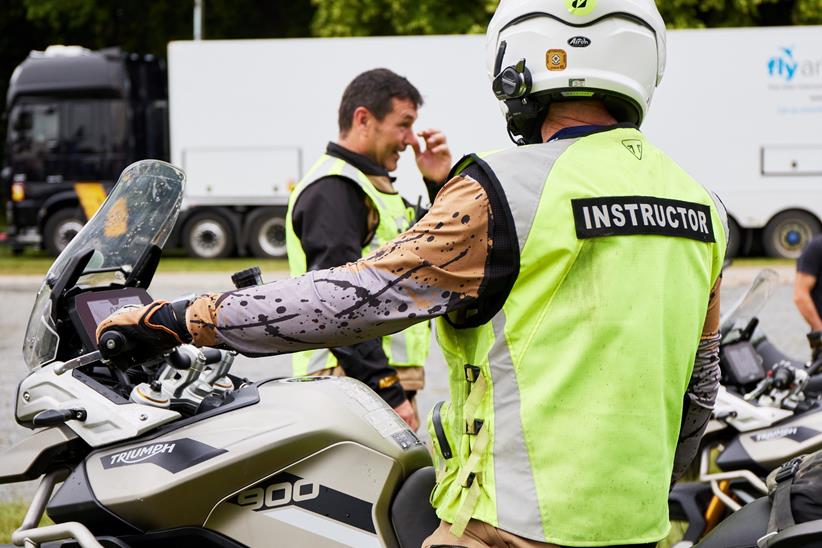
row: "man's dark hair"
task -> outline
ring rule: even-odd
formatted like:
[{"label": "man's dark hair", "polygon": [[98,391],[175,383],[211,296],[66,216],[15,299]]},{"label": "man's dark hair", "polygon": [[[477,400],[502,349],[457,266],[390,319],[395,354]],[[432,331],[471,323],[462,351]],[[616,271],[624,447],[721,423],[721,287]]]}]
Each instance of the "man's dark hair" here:
[{"label": "man's dark hair", "polygon": [[377,68],[362,73],[353,79],[345,89],[340,103],[338,120],[340,133],[344,135],[351,129],[353,114],[357,107],[363,106],[369,110],[378,120],[382,120],[392,109],[392,98],[411,100],[417,108],[423,104],[423,100],[418,90],[405,78],[385,68]]}]

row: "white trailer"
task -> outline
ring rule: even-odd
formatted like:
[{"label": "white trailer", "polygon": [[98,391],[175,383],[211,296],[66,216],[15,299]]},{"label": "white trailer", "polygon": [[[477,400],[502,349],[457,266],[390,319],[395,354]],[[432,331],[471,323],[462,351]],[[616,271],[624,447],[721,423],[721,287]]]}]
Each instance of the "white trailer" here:
[{"label": "white trailer", "polygon": [[663,149],[704,185],[716,191],[726,206],[731,217],[732,253],[747,252],[753,244],[760,244],[769,256],[796,258],[811,236],[821,230],[822,208],[822,26],[753,28],[670,31],[668,35],[668,66],[642,129],[656,145]]},{"label": "white trailer", "polygon": [[[420,90],[425,100],[416,127],[440,127],[448,136],[455,162],[464,153],[511,146],[485,71],[484,36],[459,36],[207,41],[172,42],[168,47],[171,160],[189,175],[185,203],[187,218],[181,234],[188,250],[205,257],[236,242],[259,255],[284,255],[283,220],[289,191],[337,134],[337,110],[343,89],[355,75],[370,68],[386,67],[409,78]],[[651,140],[724,200],[731,217],[734,252],[745,251],[760,238],[767,254],[794,258],[812,235],[819,232],[822,215],[822,27],[803,27],[672,31],[668,35],[668,67],[643,128]],[[399,190],[413,201],[425,192],[409,148],[402,159],[397,173]]]},{"label": "white trailer", "polygon": [[[455,161],[466,152],[510,146],[504,123],[484,69],[484,40],[482,36],[413,37],[205,41],[171,42],[168,51],[171,162],[185,170],[188,179],[184,204],[188,216],[181,233],[188,250],[203,257],[222,247],[221,239],[231,244],[245,240],[249,250],[259,255],[284,255],[284,217],[289,191],[338,134],[337,111],[344,88],[359,72],[383,66],[407,77],[420,91],[424,100],[415,128],[437,127],[446,132]],[[428,200],[410,146],[401,158],[397,174],[399,191],[413,203],[421,195],[425,204]]]}]

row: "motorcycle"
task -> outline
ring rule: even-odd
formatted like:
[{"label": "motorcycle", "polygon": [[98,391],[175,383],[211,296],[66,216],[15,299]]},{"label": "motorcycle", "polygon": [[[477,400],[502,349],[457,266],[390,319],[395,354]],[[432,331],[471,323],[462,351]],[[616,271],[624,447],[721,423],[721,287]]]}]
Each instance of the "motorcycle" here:
[{"label": "motorcycle", "polygon": [[671,519],[688,522],[688,527],[678,548],[690,547],[725,518],[768,492],[764,478],[771,470],[797,456],[822,449],[822,404],[813,388],[820,384],[821,376],[801,363],[783,360],[768,363],[758,352],[752,341],[767,339],[755,337],[759,314],[773,292],[778,276],[773,270],[764,270],[757,276],[748,290],[720,322],[720,356],[721,384],[714,411],[702,441],[698,463],[698,482],[676,483],[669,496]]},{"label": "motorcycle", "polygon": [[[142,161],[126,169],[106,202],[52,265],[35,300],[24,341],[24,359],[32,372],[18,385],[15,413],[18,422],[33,432],[0,458],[0,484],[42,478],[21,526],[11,537],[16,546],[143,546],[166,543],[181,546],[357,546],[416,547],[439,524],[427,500],[435,479],[428,452],[413,432],[371,391],[352,378],[284,378],[251,382],[232,375],[233,352],[182,345],[162,355],[145,348],[135,348],[117,332],[107,333],[97,346],[95,326],[117,308],[152,302],[147,290],[160,260],[162,247],[179,214],[184,173],[160,161]],[[723,522],[717,532],[741,523],[740,537],[755,530],[747,507]],[[246,272],[234,277],[239,290],[256,277]],[[46,511],[56,524],[37,526]]]},{"label": "motorcycle", "polygon": [[[160,260],[161,250],[179,214],[185,174],[167,163],[147,160],[128,166],[104,204],[53,263],[36,297],[24,341],[24,357],[31,373],[19,383],[15,412],[17,422],[33,432],[0,458],[0,484],[42,478],[22,525],[11,535],[14,545],[84,546],[145,546],[164,542],[182,546],[355,546],[416,547],[440,524],[427,501],[435,480],[429,453],[415,434],[374,392],[351,378],[276,378],[253,383],[230,374],[234,352],[182,345],[165,354],[133,347],[118,331],[107,333],[97,346],[95,326],[117,308],[151,303],[147,290]],[[45,510],[55,525],[37,527]],[[240,290],[249,276],[236,276]]]}]

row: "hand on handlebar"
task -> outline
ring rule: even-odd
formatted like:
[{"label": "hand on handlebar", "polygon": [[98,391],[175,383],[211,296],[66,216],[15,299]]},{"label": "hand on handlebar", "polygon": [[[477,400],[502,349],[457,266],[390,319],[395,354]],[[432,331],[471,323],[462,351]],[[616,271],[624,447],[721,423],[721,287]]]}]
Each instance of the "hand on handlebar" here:
[{"label": "hand on handlebar", "polygon": [[180,332],[184,323],[179,322],[171,303],[161,300],[142,307],[126,307],[117,311],[101,322],[97,327],[96,336],[99,343],[103,334],[114,329],[126,338],[130,347],[137,349],[139,354],[156,354],[184,343],[187,333]]}]

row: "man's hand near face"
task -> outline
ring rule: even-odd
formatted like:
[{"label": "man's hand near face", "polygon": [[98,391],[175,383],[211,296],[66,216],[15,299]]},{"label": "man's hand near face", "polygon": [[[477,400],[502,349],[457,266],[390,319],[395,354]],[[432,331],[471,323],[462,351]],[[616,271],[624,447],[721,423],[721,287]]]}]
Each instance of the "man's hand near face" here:
[{"label": "man's hand near face", "polygon": [[424,141],[425,149],[423,150],[420,143],[417,139],[412,140],[411,145],[414,150],[417,165],[420,172],[427,180],[438,183],[444,183],[452,165],[452,159],[445,135],[440,130],[434,129],[427,129],[416,133]]}]

